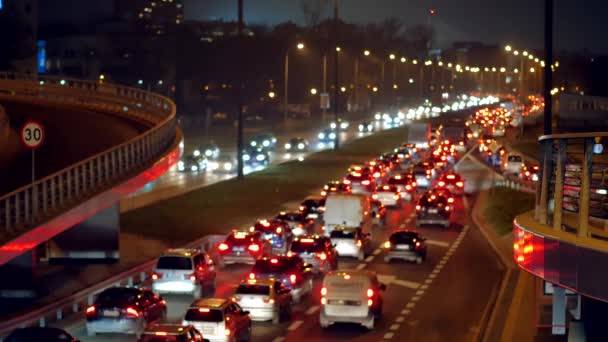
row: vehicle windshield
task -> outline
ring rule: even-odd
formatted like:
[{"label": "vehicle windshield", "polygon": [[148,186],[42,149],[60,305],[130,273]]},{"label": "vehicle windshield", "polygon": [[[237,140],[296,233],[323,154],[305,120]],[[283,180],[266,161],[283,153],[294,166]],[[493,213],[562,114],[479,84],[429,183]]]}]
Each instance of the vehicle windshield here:
[{"label": "vehicle windshield", "polygon": [[191,308],[187,310],[184,319],[185,321],[194,322],[220,322],[224,321],[224,319],[222,311],[217,309],[201,308]]},{"label": "vehicle windshield", "polygon": [[508,162],[522,162],[522,157],[520,156],[509,156],[508,158]]},{"label": "vehicle windshield", "polygon": [[304,218],[302,214],[300,213],[289,213],[285,214],[280,214],[275,217],[280,220],[291,221],[300,221]]},{"label": "vehicle windshield", "polygon": [[141,294],[141,290],[134,288],[111,288],[103,291],[99,294],[95,302],[97,304],[104,306],[112,306],[121,307],[135,303]]},{"label": "vehicle windshield", "polygon": [[291,248],[291,252],[298,253],[311,253],[322,252],[324,249],[323,243],[317,240],[310,242],[299,240],[297,240],[292,242]]},{"label": "vehicle windshield", "polygon": [[258,295],[269,295],[270,293],[270,286],[268,285],[246,284],[243,284],[239,285],[236,291],[237,294]]},{"label": "vehicle windshield", "polygon": [[188,270],[192,269],[192,262],[190,257],[172,256],[163,256],[158,259],[156,268],[159,269],[183,270]]},{"label": "vehicle windshield", "polygon": [[[281,258],[276,259],[261,259],[256,262],[251,271],[256,274],[271,274],[284,273],[289,272],[293,265],[293,262],[287,259]],[[273,260],[277,260],[274,263]]]},{"label": "vehicle windshield", "polygon": [[317,199],[309,199],[302,202],[302,205],[306,207],[315,207],[322,206],[325,204],[325,200]]},{"label": "vehicle windshield", "polygon": [[355,231],[353,230],[333,230],[330,235],[330,238],[335,239],[354,239],[355,237]]},{"label": "vehicle windshield", "polygon": [[407,244],[411,243],[413,239],[419,239],[419,234],[415,232],[397,232],[399,233],[395,233],[390,236],[389,241],[394,244]]}]

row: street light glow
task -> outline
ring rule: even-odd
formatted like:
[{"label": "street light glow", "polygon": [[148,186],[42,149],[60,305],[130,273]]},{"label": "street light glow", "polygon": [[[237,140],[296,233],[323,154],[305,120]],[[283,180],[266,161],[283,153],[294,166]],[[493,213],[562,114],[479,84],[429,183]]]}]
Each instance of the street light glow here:
[{"label": "street light glow", "polygon": [[408,60],[404,57],[401,57],[401,62],[404,63]]},{"label": "street light glow", "polygon": [[451,68],[452,67],[452,63],[451,62],[447,64],[448,68]]},{"label": "street light glow", "polygon": [[104,80],[105,79],[105,75],[104,74],[100,74],[99,77],[100,80]]},{"label": "street light glow", "polygon": [[488,66],[487,68],[486,66],[484,69],[485,72],[488,72],[489,70]]},{"label": "street light glow", "polygon": [[500,70],[501,74],[502,73],[506,72],[506,68],[505,67],[501,67]]},{"label": "street light glow", "polygon": [[519,71],[516,67],[514,70],[514,73],[518,73]]},{"label": "street light glow", "polygon": [[415,58],[412,62],[414,65],[418,64],[418,62]]},{"label": "street light glow", "polygon": [[443,66],[443,62],[441,61],[439,61],[438,64],[438,66]]},{"label": "street light glow", "polygon": [[529,69],[531,73],[534,73],[535,72],[535,68],[534,67],[530,67],[530,69]]},{"label": "street light glow", "polygon": [[517,56],[518,54],[519,56],[519,51],[517,50],[516,50],[512,53]]},{"label": "street light glow", "polygon": [[534,58],[532,54],[528,55],[529,60],[533,60]]},{"label": "street light glow", "polygon": [[271,90],[268,94],[269,98],[275,98],[276,94],[272,91]]},{"label": "street light glow", "polygon": [[393,60],[397,57],[393,54],[390,54],[389,57],[392,61]]},{"label": "street light glow", "polygon": [[346,92],[346,88],[347,87],[343,86],[339,89],[343,92]]},{"label": "street light glow", "polygon": [[393,89],[398,89],[398,85],[397,84],[393,84]]},{"label": "street light glow", "polygon": [[378,87],[374,86],[372,89],[373,92],[377,92],[378,91]]},{"label": "street light glow", "polygon": [[301,49],[305,49],[303,48],[305,47],[303,43],[298,43],[297,46],[297,48],[301,50]]},{"label": "street light glow", "polygon": [[341,50],[341,49],[338,45],[336,48],[337,53],[338,52],[342,51]]},{"label": "street light glow", "polygon": [[496,72],[497,68],[496,70],[496,67],[492,67],[492,72]]},{"label": "street light glow", "polygon": [[312,95],[316,95],[317,94],[317,90],[316,88],[312,88],[311,87],[310,92]]},{"label": "street light glow", "polygon": [[414,79],[410,78],[408,79],[410,80],[408,80],[410,84],[413,84],[414,83]]},{"label": "street light glow", "polygon": [[525,49],[522,53],[523,56],[527,56],[528,54],[528,53]]},{"label": "street light glow", "polygon": [[364,53],[365,56],[368,56],[372,53],[368,50],[365,50]]},{"label": "street light glow", "polygon": [[505,47],[505,51],[510,52],[512,51],[512,47],[510,45],[506,45]]}]

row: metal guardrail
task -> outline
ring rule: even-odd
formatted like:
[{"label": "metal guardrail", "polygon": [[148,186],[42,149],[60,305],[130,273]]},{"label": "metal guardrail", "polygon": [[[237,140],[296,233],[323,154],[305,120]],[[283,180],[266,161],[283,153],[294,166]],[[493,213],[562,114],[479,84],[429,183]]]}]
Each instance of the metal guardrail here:
[{"label": "metal guardrail", "polygon": [[494,183],[494,187],[502,187],[529,193],[536,193],[537,183],[530,181],[524,181],[520,179],[512,177],[504,177],[503,175],[503,179],[497,179]]},{"label": "metal guardrail", "polygon": [[28,185],[0,197],[0,235],[15,235],[33,226],[83,200],[107,186],[124,180],[165,152],[174,142],[176,135],[175,104],[168,98],[138,89],[111,84],[65,78],[30,75],[0,72],[0,98],[5,98],[32,103],[58,103],[62,105],[96,110],[136,120],[151,125],[150,129],[130,140],[77,163]]},{"label": "metal guardrail", "polygon": [[[151,278],[152,273],[156,264],[156,260],[152,260],[147,262],[112,277],[92,287],[87,288],[47,306],[32,311],[22,316],[2,322],[0,322],[0,342],[12,331],[20,327],[27,327],[34,326],[45,327],[62,321],[80,316],[84,319],[84,310],[94,302],[95,296],[105,289],[110,287],[121,286],[142,286],[148,283]],[[225,240],[226,235],[209,235],[191,243],[187,244],[184,248],[199,248],[208,253],[217,266],[219,265],[218,260],[217,245]]]}]

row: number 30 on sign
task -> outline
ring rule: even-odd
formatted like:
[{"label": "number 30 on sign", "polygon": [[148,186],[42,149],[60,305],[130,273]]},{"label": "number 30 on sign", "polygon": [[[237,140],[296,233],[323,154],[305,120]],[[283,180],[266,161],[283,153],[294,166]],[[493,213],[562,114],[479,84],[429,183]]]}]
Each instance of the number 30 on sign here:
[{"label": "number 30 on sign", "polygon": [[33,150],[41,147],[43,143],[45,138],[45,134],[43,125],[36,121],[30,120],[23,125],[21,129],[21,139],[22,143],[25,147]]}]

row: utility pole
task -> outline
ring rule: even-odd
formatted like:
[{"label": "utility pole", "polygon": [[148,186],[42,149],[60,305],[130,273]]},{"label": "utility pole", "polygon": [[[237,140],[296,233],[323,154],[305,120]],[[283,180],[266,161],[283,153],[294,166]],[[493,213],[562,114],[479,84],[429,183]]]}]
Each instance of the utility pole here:
[{"label": "utility pole", "polygon": [[[323,82],[323,93],[325,97],[328,94],[327,91],[327,53],[324,53],[323,58],[323,70],[322,74]],[[322,106],[322,119],[324,123],[326,120],[326,107],[324,103]]]},{"label": "utility pole", "polygon": [[552,133],[552,100],[551,96],[552,78],[552,71],[551,67],[553,63],[553,56],[552,52],[553,48],[553,0],[545,0],[545,22],[544,43],[545,55],[544,78],[544,87],[543,92],[545,104],[544,111],[544,134],[547,135]]},{"label": "utility pole", "polygon": [[[244,81],[240,78],[237,90],[237,105],[238,109],[237,130],[237,179],[244,179],[243,150],[243,101]],[[243,16],[243,0],[238,0],[238,33],[237,38],[238,44],[242,44],[243,42],[244,17]],[[242,78],[243,74],[242,70],[237,74]],[[239,68],[242,68],[243,63],[239,63]]]},{"label": "utility pole", "polygon": [[288,114],[288,90],[289,84],[288,86],[289,80],[289,56],[288,49],[287,49],[285,54],[284,63],[284,120],[285,128],[287,128]]},{"label": "utility pole", "polygon": [[334,0],[334,30],[335,52],[334,50],[335,55],[334,62],[335,60],[334,75],[334,82],[335,86],[334,93],[335,98],[334,103],[335,103],[334,110],[335,117],[336,123],[336,137],[334,145],[334,149],[339,150],[340,138],[339,106],[339,66],[338,31],[338,25],[339,11],[338,13],[339,4],[338,0]]}]

